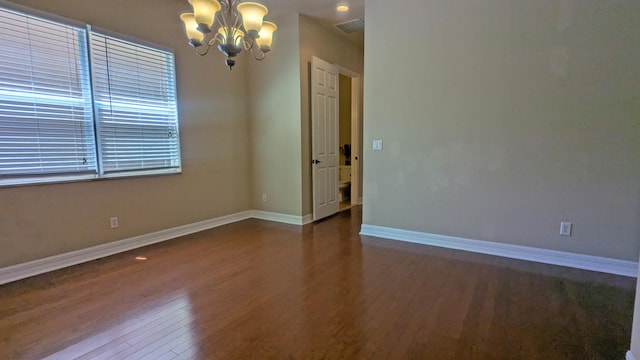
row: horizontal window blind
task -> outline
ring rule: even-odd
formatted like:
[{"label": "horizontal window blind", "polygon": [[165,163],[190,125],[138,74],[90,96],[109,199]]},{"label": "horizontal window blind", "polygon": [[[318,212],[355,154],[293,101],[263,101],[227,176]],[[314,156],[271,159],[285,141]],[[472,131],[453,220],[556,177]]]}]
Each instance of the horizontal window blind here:
[{"label": "horizontal window blind", "polygon": [[94,100],[96,117],[98,144],[102,167],[102,171],[106,174],[117,172],[163,169],[180,169],[180,159],[174,59],[173,53],[163,50],[148,47],[92,31],[90,35],[90,45]]},{"label": "horizontal window blind", "polygon": [[174,57],[172,51],[94,29],[77,22],[9,3],[2,3],[0,9],[0,185],[10,185],[92,178],[106,176],[134,176],[150,174],[181,172],[181,167]]},{"label": "horizontal window blind", "polygon": [[95,173],[97,169],[91,90],[89,78],[85,29],[53,22],[9,10],[0,9],[0,184],[7,178],[30,177],[57,174]]}]

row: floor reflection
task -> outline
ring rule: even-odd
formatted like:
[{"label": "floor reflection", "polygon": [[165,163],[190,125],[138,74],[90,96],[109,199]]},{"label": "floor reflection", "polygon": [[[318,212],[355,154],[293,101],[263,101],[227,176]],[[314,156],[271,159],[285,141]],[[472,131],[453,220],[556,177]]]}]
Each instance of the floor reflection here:
[{"label": "floor reflection", "polygon": [[142,312],[102,332],[85,339],[45,358],[49,360],[58,359],[122,359],[126,358],[139,359],[149,359],[172,358],[181,354],[190,359],[189,353],[194,347],[194,331],[197,326],[191,311],[191,306],[188,297],[183,294],[174,299]]}]

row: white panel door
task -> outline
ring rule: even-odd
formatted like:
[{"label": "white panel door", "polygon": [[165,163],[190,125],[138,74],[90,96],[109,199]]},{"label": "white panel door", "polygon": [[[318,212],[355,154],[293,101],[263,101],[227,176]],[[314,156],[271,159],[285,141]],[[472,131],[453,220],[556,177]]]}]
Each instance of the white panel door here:
[{"label": "white panel door", "polygon": [[338,194],[339,159],[338,144],[338,98],[338,79],[339,71],[337,67],[313,56],[311,66],[311,104],[312,114],[311,118],[312,126],[312,154],[313,208],[313,220],[318,220],[336,213],[339,209]]}]

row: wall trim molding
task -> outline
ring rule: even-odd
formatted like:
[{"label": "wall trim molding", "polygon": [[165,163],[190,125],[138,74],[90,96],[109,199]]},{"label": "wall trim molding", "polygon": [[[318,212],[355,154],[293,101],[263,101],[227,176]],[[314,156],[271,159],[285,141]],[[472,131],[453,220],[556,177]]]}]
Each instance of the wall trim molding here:
[{"label": "wall trim molding", "polygon": [[251,210],[251,217],[257,219],[277,222],[295,225],[304,225],[312,222],[312,215],[308,214],[304,216],[300,216],[280,213],[263,211],[261,210]]},{"label": "wall trim molding", "polygon": [[167,229],[115,241],[74,251],[39,259],[6,267],[0,269],[0,285],[52,271],[109,256],[161,242],[198,232],[252,218],[295,225],[303,225],[313,222],[312,214],[301,216],[255,210],[245,211]]},{"label": "wall trim molding", "polygon": [[128,238],[57,255],[6,267],[0,269],[0,285],[33,276],[116,254],[198,232],[252,218],[252,211],[245,211],[197,222]]},{"label": "wall trim molding", "polygon": [[307,214],[302,217],[302,224],[304,225],[309,224],[313,222],[313,214]]},{"label": "wall trim molding", "polygon": [[635,360],[635,358],[631,352],[630,350],[626,352],[626,354],[625,359],[628,360]]},{"label": "wall trim molding", "polygon": [[499,256],[536,262],[601,272],[637,278],[638,270],[638,263],[636,262],[554,250],[478,240],[433,234],[372,225],[362,224],[360,235],[370,236],[453,249]]}]

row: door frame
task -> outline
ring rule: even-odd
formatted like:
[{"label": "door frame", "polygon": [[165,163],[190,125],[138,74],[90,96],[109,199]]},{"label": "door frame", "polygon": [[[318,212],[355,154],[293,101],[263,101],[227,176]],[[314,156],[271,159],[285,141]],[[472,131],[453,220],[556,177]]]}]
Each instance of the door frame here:
[{"label": "door frame", "polygon": [[362,127],[360,121],[360,91],[361,75],[358,73],[338,64],[334,64],[338,69],[340,74],[351,78],[351,162],[352,166],[351,177],[351,205],[357,205],[362,204],[362,197],[358,195],[361,193],[361,177],[362,171],[361,136]]}]

